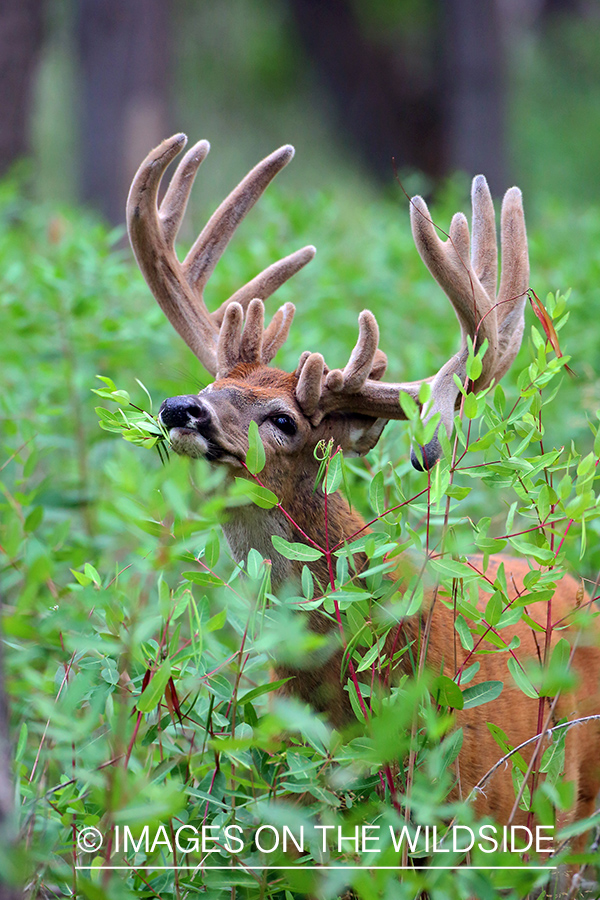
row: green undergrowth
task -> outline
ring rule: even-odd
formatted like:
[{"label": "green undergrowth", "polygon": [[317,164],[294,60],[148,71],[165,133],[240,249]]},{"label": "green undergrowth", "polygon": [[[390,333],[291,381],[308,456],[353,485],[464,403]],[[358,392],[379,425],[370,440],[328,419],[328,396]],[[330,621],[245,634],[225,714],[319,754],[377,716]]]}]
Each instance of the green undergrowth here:
[{"label": "green undergrowth", "polygon": [[[447,800],[464,735],[454,724],[454,711],[491,702],[510,686],[526,702],[541,703],[573,688],[569,633],[562,633],[544,666],[522,667],[517,644],[504,640],[502,630],[547,602],[566,570],[596,595],[600,558],[597,483],[597,288],[596,238],[600,216],[548,212],[544,229],[531,233],[532,287],[544,301],[566,356],[556,357],[530,312],[522,351],[511,373],[485,396],[467,395],[443,460],[430,474],[414,472],[409,462],[411,432],[423,439],[414,409],[411,423],[392,423],[366,462],[343,459],[333,446],[321,448],[325,491],[344,490],[374,529],[343,548],[274,542],[276,551],[308,563],[322,553],[332,561],[332,584],[317,585],[306,566],[301,583],[273,595],[268,561],[252,550],[244,566],[233,563],[219,525],[243,503],[271,506],[279,500],[260,491],[261,447],[253,438],[243,488],[228,490],[220,470],[165,454],[168,444],[153,418],[163,397],[197,391],[209,378],[175,336],[132,265],[121,235],[69,211],[58,213],[32,207],[16,184],[4,183],[0,196],[0,324],[2,335],[0,552],[6,677],[15,755],[15,843],[0,842],[0,873],[28,886],[29,896],[270,898],[339,897],[350,883],[361,898],[414,897],[423,889],[433,898],[537,895],[550,876],[519,855],[473,849],[459,871],[417,867],[463,863],[466,853],[430,853],[417,827],[436,826],[440,840],[452,821],[475,828],[473,806]],[[332,197],[289,198],[272,188],[216,269],[205,299],[212,308],[271,261],[310,241],[320,249],[316,260],[279,294],[297,305],[296,322],[277,363],[291,370],[303,349],[322,350],[330,366],[343,365],[355,340],[357,312],[369,306],[380,322],[391,380],[430,375],[456,349],[458,328],[446,300],[427,274],[412,244],[405,205],[376,205],[342,217]],[[324,648],[298,611],[319,607],[332,617],[345,648],[344,680],[357,718],[355,726],[339,733],[298,701],[275,696],[268,672],[274,658],[296,664]],[[431,586],[442,603],[456,604],[455,638],[469,655],[461,670],[395,679],[385,677],[404,648],[384,656],[384,639],[403,617],[417,614]],[[517,800],[546,825],[572,804],[572,789],[563,774],[565,728],[558,727],[543,753],[533,795],[525,758],[506,744],[506,721],[491,722],[499,760],[505,756]],[[484,556],[504,552],[529,560],[525,596],[511,602],[502,568],[492,582],[465,560],[474,551]],[[477,675],[482,652],[497,652],[505,660],[503,680],[483,682]],[[402,593],[385,577],[405,550],[416,570]],[[405,826],[412,841],[400,879],[395,839]],[[567,227],[578,230],[576,259],[563,255],[559,238]],[[351,576],[352,553],[365,551],[370,568],[361,580]],[[273,842],[303,835],[303,850],[285,856]],[[447,226],[451,201],[433,210],[436,220]],[[471,601],[478,588],[488,597],[478,612]],[[87,829],[99,829],[103,845],[93,852],[94,833]]]}]

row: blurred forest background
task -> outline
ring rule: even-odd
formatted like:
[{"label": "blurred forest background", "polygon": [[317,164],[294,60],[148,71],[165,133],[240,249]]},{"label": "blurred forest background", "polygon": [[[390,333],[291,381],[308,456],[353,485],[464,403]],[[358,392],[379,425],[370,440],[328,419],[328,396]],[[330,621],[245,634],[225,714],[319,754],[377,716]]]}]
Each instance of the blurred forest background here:
[{"label": "blurred forest background", "polygon": [[515,181],[525,190],[529,209],[543,194],[566,198],[576,204],[600,197],[600,5],[594,0],[230,0],[218,2],[176,0],[3,0],[0,11],[0,172],[6,172],[18,157],[28,153],[34,161],[31,174],[36,197],[57,202],[84,201],[115,223],[121,222],[128,184],[140,160],[162,137],[179,130],[210,140],[219,159],[202,191],[210,203],[220,199],[247,164],[288,141],[299,151],[291,177],[295,188],[326,188],[358,198],[384,190],[399,195],[391,159],[410,186],[429,193],[448,174],[485,172],[496,196]]}]

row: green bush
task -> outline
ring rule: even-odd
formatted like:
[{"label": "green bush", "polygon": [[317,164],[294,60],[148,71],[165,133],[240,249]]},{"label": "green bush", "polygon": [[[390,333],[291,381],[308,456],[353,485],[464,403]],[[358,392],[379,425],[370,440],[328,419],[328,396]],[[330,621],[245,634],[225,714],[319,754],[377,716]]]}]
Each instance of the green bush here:
[{"label": "green bush", "polygon": [[[445,458],[428,479],[408,464],[411,426],[392,424],[365,465],[331,457],[326,478],[344,482],[355,506],[377,524],[364,546],[372,565],[363,582],[350,578],[345,552],[337,553],[335,586],[322,596],[306,573],[300,595],[271,595],[268,564],[253,550],[244,567],[233,564],[218,524],[248,497],[224,489],[222,475],[202,461],[167,460],[138,444],[165,445],[152,423],[151,399],[199,390],[207,377],[173,333],[130,261],[121,238],[77,213],[33,209],[16,183],[4,183],[0,200],[0,325],[3,336],[1,527],[3,626],[15,753],[17,844],[0,846],[0,872],[28,884],[32,896],[75,894],[92,898],[137,896],[291,898],[313,893],[336,898],[350,882],[361,897],[413,897],[425,889],[431,897],[522,897],[549,877],[525,864],[518,872],[493,871],[507,856],[472,853],[471,863],[486,870],[406,870],[398,883],[398,854],[389,838],[378,853],[362,854],[359,871],[350,845],[330,851],[328,869],[316,873],[307,867],[321,858],[317,825],[342,826],[344,835],[365,824],[401,830],[407,802],[412,822],[445,828],[451,818],[472,825],[475,816],[468,803],[449,805],[450,765],[460,750],[461,734],[452,727],[451,709],[492,699],[500,687],[463,680],[407,678],[380,697],[371,683],[381,649],[362,627],[378,606],[390,614],[377,625],[379,637],[422,600],[422,580],[415,580],[409,600],[391,594],[384,555],[400,545],[411,552],[440,548],[432,567],[441,589],[467,603],[472,584],[491,593],[486,615],[498,631],[506,622],[506,584],[487,585],[460,560],[467,549],[518,553],[532,560],[531,593],[548,590],[568,566],[595,587],[599,568],[595,428],[595,342],[591,296],[596,284],[594,254],[600,216],[579,217],[578,260],[561,259],[558,237],[569,224],[569,212],[549,210],[543,231],[532,234],[532,286],[539,296],[571,285],[570,298],[552,293],[545,302],[579,379],[571,381],[534,327],[512,373],[485,397],[469,399]],[[290,369],[303,349],[323,350],[331,365],[343,364],[355,339],[357,313],[367,305],[378,315],[392,378],[418,378],[435,371],[456,347],[458,330],[447,301],[428,276],[413,247],[406,210],[380,203],[351,216],[329,196],[289,199],[272,188],[215,272],[206,301],[213,307],[272,260],[309,241],[320,247],[316,262],[278,293],[298,304],[297,320],[278,364]],[[296,701],[274,698],[268,672],[273,657],[297,659],[319,644],[294,612],[312,605],[339,612],[347,654],[346,680],[357,716],[357,725],[342,735]],[[227,871],[232,853],[170,852],[175,830],[189,824],[230,830],[232,852],[248,870]],[[532,804],[543,822],[568,803],[569,791],[561,776],[561,730],[543,760],[549,775]],[[286,870],[286,856],[256,849],[259,825],[306,833],[308,852]],[[77,849],[76,836],[97,826],[106,838],[97,854]],[[471,628],[459,617],[456,636],[467,647],[491,624],[483,618]],[[553,661],[554,693],[569,685],[568,657]],[[510,757],[516,791],[524,781],[517,754]],[[98,871],[105,854],[125,867],[118,872]],[[425,854],[421,845],[408,859],[416,867]],[[531,696],[539,690],[523,677],[519,686]],[[123,852],[125,824],[136,842]],[[146,848],[144,826],[159,838]],[[443,207],[434,216],[445,225],[450,211]],[[498,731],[498,760],[507,751]],[[521,676],[508,662],[506,679]]]}]

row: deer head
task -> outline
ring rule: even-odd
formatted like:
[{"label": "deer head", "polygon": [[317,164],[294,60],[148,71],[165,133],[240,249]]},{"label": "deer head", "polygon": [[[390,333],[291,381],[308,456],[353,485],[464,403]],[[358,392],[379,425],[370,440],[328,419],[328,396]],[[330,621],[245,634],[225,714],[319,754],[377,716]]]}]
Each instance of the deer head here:
[{"label": "deer head", "polygon": [[[219,206],[181,263],[173,247],[197,169],[209,152],[208,142],[199,142],[186,153],[176,170],[160,207],[156,198],[164,170],[185,145],[185,135],[170,137],[148,155],[133,180],[127,204],[127,221],[132,246],[145,279],[169,320],[216,381],[197,394],[177,396],[164,401],[159,414],[176,452],[240,469],[247,453],[249,422],[256,421],[268,460],[261,477],[286,505],[312,493],[317,464],[313,452],[319,440],[332,438],[347,454],[364,455],[376,444],[388,420],[406,418],[398,398],[403,391],[417,401],[424,380],[431,384],[430,399],[421,413],[427,419],[439,414],[440,424],[450,434],[459,391],[454,376],[465,382],[469,337],[477,348],[487,341],[482,373],[472,389],[481,390],[506,373],[519,348],[524,325],[523,315],[529,272],[524,218],[520,190],[512,187],[504,197],[501,221],[502,275],[497,291],[498,265],[494,207],[484,176],[473,179],[473,241],[464,214],[454,215],[447,241],[439,239],[423,198],[415,196],[410,203],[413,237],[423,260],[452,303],[461,327],[461,349],[432,376],[411,383],[383,382],[387,359],[379,345],[379,329],[372,311],[360,312],[357,342],[344,369],[329,369],[320,353],[304,351],[294,372],[288,374],[269,365],[287,337],[295,309],[290,302],[281,307],[265,328],[264,300],[315,256],[315,249],[309,245],[269,266],[211,313],[204,304],[204,289],[217,262],[239,223],[294,153],[292,146],[284,146],[259,163]],[[412,458],[416,467],[431,467],[442,453],[437,435]]]}]

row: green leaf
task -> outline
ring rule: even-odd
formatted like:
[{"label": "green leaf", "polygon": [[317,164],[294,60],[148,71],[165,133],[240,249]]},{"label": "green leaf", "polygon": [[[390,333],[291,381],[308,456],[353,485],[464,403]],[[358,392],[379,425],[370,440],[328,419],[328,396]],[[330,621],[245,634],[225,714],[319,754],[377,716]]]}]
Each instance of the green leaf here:
[{"label": "green leaf", "polygon": [[460,613],[455,620],[455,628],[460,638],[463,648],[468,651],[472,651],[474,644],[474,640],[467,623],[464,617]]},{"label": "green leaf", "polygon": [[312,574],[307,565],[303,566],[301,579],[302,583],[302,590],[305,597],[309,600],[311,600],[314,594],[314,582]]},{"label": "green leaf", "polygon": [[532,685],[528,678],[515,659],[512,656],[508,658],[508,668],[518,688],[527,696],[533,699],[539,699],[538,693]]},{"label": "green leaf", "polygon": [[548,547],[539,547],[528,541],[518,538],[511,537],[509,541],[513,549],[527,557],[532,557],[537,562],[543,565],[547,565],[552,564],[555,560],[555,553]]},{"label": "green leaf", "polygon": [[258,579],[261,574],[264,570],[264,560],[262,556],[255,548],[251,548],[248,553],[247,562],[247,572],[249,577],[254,580]]},{"label": "green leaf", "polygon": [[370,505],[379,517],[385,510],[385,502],[384,479],[383,471],[379,470],[372,480],[369,487],[369,497]]},{"label": "green leaf", "polygon": [[85,587],[92,583],[92,579],[84,574],[74,569],[69,569],[79,584]]},{"label": "green leaf", "polygon": [[42,522],[44,511],[41,506],[37,506],[28,514],[23,527],[25,532],[31,532],[36,530]]},{"label": "green leaf", "polygon": [[330,494],[335,493],[338,489],[342,480],[342,456],[341,452],[337,452],[331,459],[327,471],[327,475],[324,488],[326,494]]},{"label": "green leaf", "polygon": [[101,587],[101,579],[97,571],[94,566],[89,563],[85,563],[84,568],[84,573],[96,586]]},{"label": "green leaf", "polygon": [[485,620],[491,627],[495,627],[498,623],[502,614],[503,606],[502,592],[496,591],[487,603],[485,613]]},{"label": "green leaf", "polygon": [[235,482],[236,488],[236,492],[246,496],[259,507],[265,509],[270,509],[277,505],[279,501],[276,495],[268,489],[254,482],[244,478],[236,477]]},{"label": "green leaf", "polygon": [[197,584],[201,586],[214,585],[220,585],[224,583],[219,577],[207,572],[203,572],[192,570],[182,572],[182,577],[193,584]]},{"label": "green leaf", "polygon": [[447,487],[445,492],[447,496],[457,500],[461,500],[465,498],[471,492],[472,488],[464,486],[460,486],[452,484]]},{"label": "green leaf", "polygon": [[445,739],[442,746],[443,754],[443,761],[442,765],[443,769],[447,769],[455,760],[459,754],[463,745],[464,734],[462,728],[459,728]]},{"label": "green leaf", "polygon": [[464,705],[463,694],[457,684],[450,678],[444,675],[439,675],[434,680],[432,687],[432,694],[436,702],[441,705],[456,709],[462,709]]},{"label": "green leaf", "polygon": [[284,557],[291,560],[310,561],[314,561],[320,558],[324,554],[319,549],[303,543],[289,542],[277,535],[272,535],[271,540],[276,550]]},{"label": "green leaf", "polygon": [[204,558],[207,565],[212,569],[217,564],[220,553],[220,541],[218,531],[212,528],[204,550]]},{"label": "green leaf", "polygon": [[432,559],[430,563],[433,568],[445,576],[462,579],[466,581],[476,579],[480,577],[478,573],[465,563],[450,559],[445,558],[441,559]]},{"label": "green leaf", "polygon": [[220,630],[224,625],[226,621],[227,614],[227,610],[223,608],[223,610],[211,617],[205,625],[204,629],[207,633]]},{"label": "green leaf", "polygon": [[548,517],[550,510],[550,490],[547,484],[544,484],[540,490],[538,497],[537,504],[538,512],[541,520],[544,521]]},{"label": "green leaf", "polygon": [[109,377],[105,376],[96,375],[96,378],[104,383],[108,388],[112,392],[117,390],[116,385],[113,380]]},{"label": "green leaf", "polygon": [[144,392],[148,400],[150,408],[150,412],[152,411],[152,407],[153,407],[151,395],[145,385],[136,377],[135,379],[138,384]]},{"label": "green leaf", "polygon": [[376,642],[365,655],[362,660],[356,668],[357,673],[365,670],[370,667],[380,654],[381,650]]},{"label": "green leaf", "polygon": [[553,734],[551,745],[544,751],[540,765],[540,772],[547,773],[547,777],[546,781],[550,780],[554,785],[564,770],[565,756],[565,743],[568,729],[565,728]]},{"label": "green leaf", "polygon": [[588,818],[582,819],[563,828],[560,831],[556,836],[561,841],[569,839],[580,834],[582,834],[596,827],[600,824],[600,813],[598,811]]},{"label": "green leaf", "polygon": [[476,395],[472,393],[468,393],[464,399],[464,404],[463,408],[465,416],[469,419],[474,419],[478,414],[478,401]]},{"label": "green leaf", "polygon": [[467,688],[463,691],[464,709],[468,709],[485,704],[494,700],[499,696],[503,689],[503,682],[493,680],[491,681],[485,681]]},{"label": "green leaf", "polygon": [[494,406],[497,411],[501,417],[503,417],[505,404],[505,394],[501,384],[496,384],[494,391],[494,396],[493,400]]},{"label": "green leaf", "polygon": [[28,733],[28,727],[25,721],[20,728],[16,751],[15,752],[15,761],[18,762],[20,761],[25,751],[27,741]]},{"label": "green leaf", "polygon": [[473,678],[476,675],[480,668],[480,662],[475,662],[464,670],[463,670],[460,681],[460,685],[463,686],[467,685]]},{"label": "green leaf", "polygon": [[264,468],[266,461],[265,450],[261,439],[256,421],[252,420],[249,427],[248,434],[248,451],[246,457],[246,464],[251,474],[257,474]]},{"label": "green leaf", "polygon": [[[347,686],[350,702],[353,710],[358,720],[364,722],[365,720],[365,715],[355,685],[352,680],[348,680]],[[400,394],[400,398],[404,395]]]},{"label": "green leaf", "polygon": [[550,664],[550,668],[555,668],[561,670],[566,670],[568,667],[571,650],[569,642],[564,638],[560,638],[554,647],[551,655]]},{"label": "green leaf", "polygon": [[483,365],[482,360],[479,356],[469,356],[466,366],[466,373],[469,379],[473,382],[477,381],[481,374]]},{"label": "green leaf", "polygon": [[295,676],[291,676],[275,681],[269,682],[250,690],[240,698],[238,700],[238,705],[244,705],[253,701],[260,696],[266,693],[273,692],[279,689],[284,684],[293,678]]},{"label": "green leaf", "polygon": [[418,397],[419,403],[423,406],[430,400],[431,396],[431,383],[424,381],[421,385],[419,389]]},{"label": "green leaf", "polygon": [[399,395],[399,403],[408,421],[415,420],[419,415],[419,407],[413,398],[408,394],[401,391]]},{"label": "green leaf", "polygon": [[167,684],[171,675],[171,669],[169,660],[165,660],[159,668],[154,674],[139,699],[136,705],[139,712],[146,713],[150,712],[157,707],[164,693]]}]

